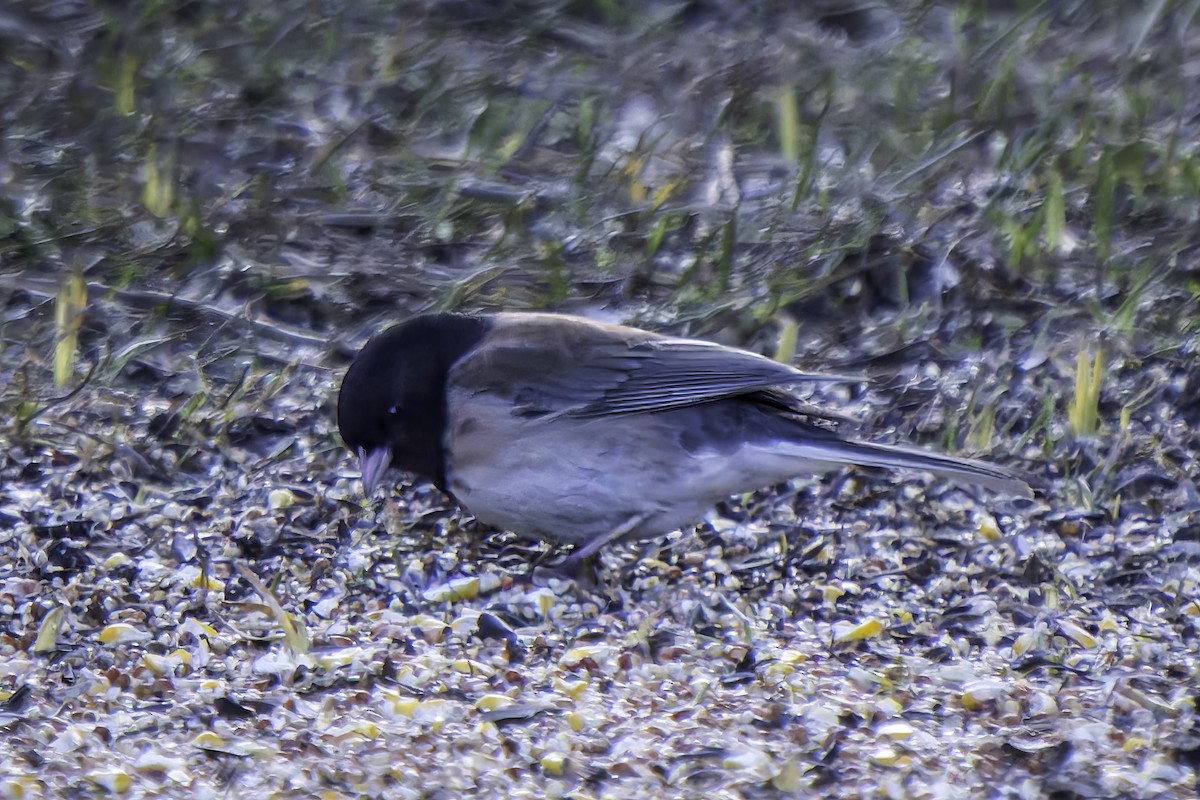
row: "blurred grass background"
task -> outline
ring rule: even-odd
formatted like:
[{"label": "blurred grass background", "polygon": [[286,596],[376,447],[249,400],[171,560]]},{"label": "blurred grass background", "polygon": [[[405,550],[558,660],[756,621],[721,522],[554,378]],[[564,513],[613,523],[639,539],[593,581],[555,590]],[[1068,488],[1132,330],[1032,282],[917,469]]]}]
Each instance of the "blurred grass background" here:
[{"label": "blurred grass background", "polygon": [[68,267],[115,287],[155,285],[219,273],[216,285],[262,297],[266,306],[295,306],[317,280],[357,313],[410,296],[409,305],[546,305],[576,299],[644,299],[697,313],[748,302],[772,309],[818,296],[827,305],[853,302],[854,290],[828,288],[842,279],[877,272],[884,301],[909,303],[944,286],[922,286],[920,249],[1006,291],[1071,292],[1104,307],[1146,273],[1191,252],[1198,194],[1195,3],[1157,2],[1144,7],[1036,2],[750,4],[577,2],[527,3],[148,3],[137,6],[51,2],[10,8],[3,19],[5,201],[0,223],[6,272],[49,273]]}]

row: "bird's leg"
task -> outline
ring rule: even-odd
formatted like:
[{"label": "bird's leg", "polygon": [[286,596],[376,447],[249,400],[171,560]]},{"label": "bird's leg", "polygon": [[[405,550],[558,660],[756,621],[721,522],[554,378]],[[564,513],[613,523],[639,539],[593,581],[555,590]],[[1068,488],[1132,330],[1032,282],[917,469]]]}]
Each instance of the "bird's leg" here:
[{"label": "bird's leg", "polygon": [[587,563],[592,556],[605,546],[624,537],[639,526],[650,516],[650,512],[645,512],[631,517],[608,533],[598,536],[581,545],[577,546],[564,560],[555,565],[554,570],[578,578],[579,571],[583,564]]}]

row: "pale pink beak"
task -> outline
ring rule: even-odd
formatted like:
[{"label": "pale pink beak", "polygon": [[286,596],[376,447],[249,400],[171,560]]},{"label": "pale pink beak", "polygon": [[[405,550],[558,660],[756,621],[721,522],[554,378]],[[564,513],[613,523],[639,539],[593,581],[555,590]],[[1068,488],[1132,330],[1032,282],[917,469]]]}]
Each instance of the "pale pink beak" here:
[{"label": "pale pink beak", "polygon": [[357,451],[360,464],[361,476],[365,494],[369,496],[378,485],[384,473],[390,465],[392,458],[391,448],[383,447],[368,451],[360,447]]}]

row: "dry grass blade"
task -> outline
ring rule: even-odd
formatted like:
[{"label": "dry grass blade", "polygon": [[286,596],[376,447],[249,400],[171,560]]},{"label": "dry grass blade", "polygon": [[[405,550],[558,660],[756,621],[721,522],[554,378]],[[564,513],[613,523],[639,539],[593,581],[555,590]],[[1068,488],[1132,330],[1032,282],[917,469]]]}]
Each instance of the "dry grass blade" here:
[{"label": "dry grass blade", "polygon": [[1093,356],[1089,348],[1085,348],[1077,354],[1076,372],[1073,399],[1067,414],[1071,432],[1077,436],[1088,436],[1093,434],[1099,429],[1099,418],[1098,407],[1101,385],[1103,378],[1103,348],[1097,348]]},{"label": "dry grass blade", "polygon": [[54,376],[56,385],[62,387],[69,381],[74,373],[75,360],[78,346],[78,335],[87,301],[87,288],[81,273],[73,272],[61,281],[58,291],[55,307],[56,341],[54,356]]},{"label": "dry grass blade", "polygon": [[270,609],[283,629],[286,644],[293,653],[299,655],[309,651],[311,644],[306,627],[302,618],[297,617],[288,612],[279,602],[274,595],[251,569],[242,563],[236,563],[237,570],[259,594]]}]

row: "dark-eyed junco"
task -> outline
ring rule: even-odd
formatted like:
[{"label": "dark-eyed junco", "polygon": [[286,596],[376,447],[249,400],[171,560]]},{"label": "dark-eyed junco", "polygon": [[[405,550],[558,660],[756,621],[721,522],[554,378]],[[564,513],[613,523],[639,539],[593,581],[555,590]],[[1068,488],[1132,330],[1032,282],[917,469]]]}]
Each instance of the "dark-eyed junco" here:
[{"label": "dark-eyed junco", "polygon": [[572,561],[584,559],[612,540],[662,535],[695,520],[719,500],[796,476],[851,465],[922,470],[1011,493],[1028,494],[1029,486],[1018,473],[992,464],[903,447],[855,441],[808,421],[801,403],[781,387],[813,381],[847,380],[802,372],[762,356],[708,342],[670,336],[563,315],[540,313],[502,313],[493,315],[428,314],[414,317],[377,335],[365,345],[345,376],[338,402],[338,422],[343,439],[360,459],[364,486],[369,494],[389,466],[429,478],[487,525],[574,546]]}]

